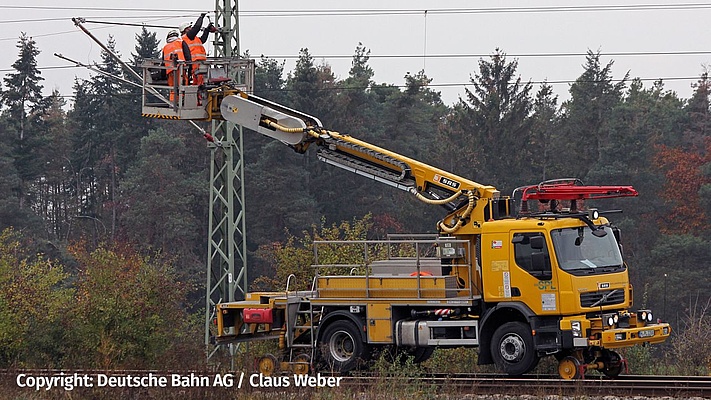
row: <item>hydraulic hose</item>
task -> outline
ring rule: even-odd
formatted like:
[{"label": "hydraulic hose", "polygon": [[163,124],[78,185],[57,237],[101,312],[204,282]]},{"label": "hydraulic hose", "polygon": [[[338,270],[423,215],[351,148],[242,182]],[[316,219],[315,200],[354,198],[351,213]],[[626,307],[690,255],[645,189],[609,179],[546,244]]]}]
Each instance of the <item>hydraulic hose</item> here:
[{"label": "hydraulic hose", "polygon": [[300,127],[296,128],[292,128],[286,127],[278,123],[265,118],[261,119],[261,123],[271,128],[287,133],[302,133],[309,129],[310,128],[302,128]]},{"label": "hydraulic hose", "polygon": [[468,190],[467,195],[469,202],[467,207],[462,214],[458,216],[458,221],[452,226],[447,226],[444,222],[440,221],[437,225],[438,229],[443,232],[449,234],[453,233],[459,229],[464,223],[464,220],[469,217],[475,206],[477,198],[473,192]]},{"label": "hydraulic hose", "polygon": [[436,205],[443,205],[451,202],[463,194],[461,190],[449,197],[444,199],[430,199],[424,196],[420,193],[414,188],[409,190],[415,195],[415,197],[419,200],[427,204]]}]

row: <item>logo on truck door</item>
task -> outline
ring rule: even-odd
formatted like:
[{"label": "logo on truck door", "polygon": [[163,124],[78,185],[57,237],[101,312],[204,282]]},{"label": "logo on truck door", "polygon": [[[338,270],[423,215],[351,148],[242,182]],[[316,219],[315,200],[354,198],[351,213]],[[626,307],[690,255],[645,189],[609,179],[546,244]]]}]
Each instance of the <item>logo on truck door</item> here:
[{"label": "logo on truck door", "polygon": [[455,189],[459,189],[460,183],[451,179],[442,176],[438,174],[435,174],[433,180],[442,184],[450,187]]}]

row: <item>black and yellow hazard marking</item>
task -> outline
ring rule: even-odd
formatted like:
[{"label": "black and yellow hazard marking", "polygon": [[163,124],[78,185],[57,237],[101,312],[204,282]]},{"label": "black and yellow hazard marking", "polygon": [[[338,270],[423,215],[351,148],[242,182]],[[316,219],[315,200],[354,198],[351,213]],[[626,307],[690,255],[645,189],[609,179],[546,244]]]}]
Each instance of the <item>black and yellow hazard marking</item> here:
[{"label": "black and yellow hazard marking", "polygon": [[179,116],[175,116],[159,114],[154,114],[142,113],[142,117],[153,118],[159,118],[166,119],[179,120],[180,118]]}]

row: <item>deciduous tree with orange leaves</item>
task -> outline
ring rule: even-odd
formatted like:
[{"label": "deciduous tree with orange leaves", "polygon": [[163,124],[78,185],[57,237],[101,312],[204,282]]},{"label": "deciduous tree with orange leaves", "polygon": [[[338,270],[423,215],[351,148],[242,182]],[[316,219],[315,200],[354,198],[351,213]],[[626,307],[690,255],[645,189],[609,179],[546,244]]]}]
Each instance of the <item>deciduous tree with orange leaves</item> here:
[{"label": "deciduous tree with orange leaves", "polygon": [[654,162],[663,169],[666,181],[659,194],[670,207],[668,212],[662,214],[661,217],[664,223],[661,228],[662,232],[669,234],[695,234],[708,229],[707,212],[701,198],[701,188],[711,183],[711,176],[704,173],[705,166],[711,163],[711,138],[707,138],[703,149],[687,149],[662,145],[658,146]]}]

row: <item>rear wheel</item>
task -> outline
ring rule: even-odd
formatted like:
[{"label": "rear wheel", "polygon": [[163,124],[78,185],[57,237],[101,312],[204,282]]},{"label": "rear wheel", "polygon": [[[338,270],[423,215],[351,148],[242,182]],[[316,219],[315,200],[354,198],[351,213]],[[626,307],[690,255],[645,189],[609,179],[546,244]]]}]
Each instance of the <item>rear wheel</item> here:
[{"label": "rear wheel", "polygon": [[407,353],[413,357],[413,363],[418,364],[427,361],[431,357],[434,352],[435,348],[433,347],[418,347]]},{"label": "rear wheel", "polygon": [[431,357],[434,352],[435,348],[433,347],[396,347],[393,351],[393,359],[398,360],[402,363],[404,363],[410,358],[412,358],[412,363],[417,364],[427,361]]},{"label": "rear wheel", "polygon": [[500,370],[510,375],[516,376],[524,374],[530,371],[537,365],[539,358],[534,348],[533,339],[530,327],[526,324],[522,322],[509,322],[500,326],[494,333],[491,343],[491,353],[495,363]]},{"label": "rear wheel", "polygon": [[355,325],[350,321],[344,320],[340,320],[332,323],[326,327],[322,337],[320,348],[322,361],[326,367],[336,372],[346,372],[357,368],[360,364],[366,360],[368,354],[366,345],[361,339],[360,333]]}]

